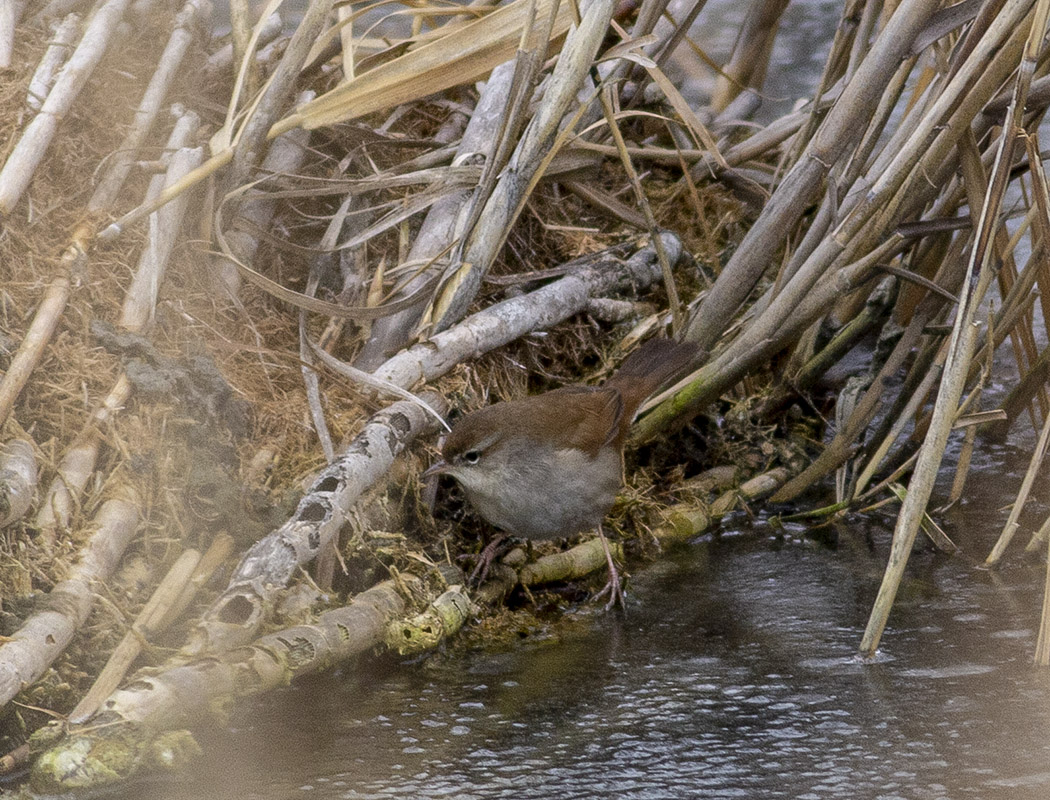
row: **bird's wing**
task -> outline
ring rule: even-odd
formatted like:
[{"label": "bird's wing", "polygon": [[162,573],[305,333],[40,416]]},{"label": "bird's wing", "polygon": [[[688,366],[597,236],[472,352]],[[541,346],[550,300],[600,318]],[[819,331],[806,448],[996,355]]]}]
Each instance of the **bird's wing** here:
[{"label": "bird's wing", "polygon": [[547,421],[551,428],[566,433],[566,445],[586,451],[593,456],[603,447],[614,441],[625,432],[629,420],[625,420],[622,394],[615,388],[578,386],[570,386],[555,390],[539,397],[558,395],[574,401],[570,404],[543,404],[544,413],[549,410],[550,417]]}]

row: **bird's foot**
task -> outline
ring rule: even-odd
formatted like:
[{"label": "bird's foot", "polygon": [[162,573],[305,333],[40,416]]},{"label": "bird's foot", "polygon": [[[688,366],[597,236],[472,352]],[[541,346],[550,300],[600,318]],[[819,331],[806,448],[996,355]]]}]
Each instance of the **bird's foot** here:
[{"label": "bird's foot", "polygon": [[484,583],[493,562],[499,553],[501,548],[506,542],[508,537],[504,535],[493,539],[481,552],[478,556],[476,564],[468,579],[468,585],[476,587]]},{"label": "bird's foot", "polygon": [[618,574],[611,570],[609,580],[600,592],[594,595],[593,599],[597,602],[601,600],[606,594],[610,594],[610,598],[604,607],[604,611],[608,611],[618,604],[626,612],[626,594]]},{"label": "bird's foot", "polygon": [[599,601],[608,593],[610,598],[603,609],[608,612],[618,603],[622,609],[626,612],[626,593],[606,538],[603,532],[599,526],[598,533],[607,561],[609,579],[604,588],[594,596],[594,601]]}]

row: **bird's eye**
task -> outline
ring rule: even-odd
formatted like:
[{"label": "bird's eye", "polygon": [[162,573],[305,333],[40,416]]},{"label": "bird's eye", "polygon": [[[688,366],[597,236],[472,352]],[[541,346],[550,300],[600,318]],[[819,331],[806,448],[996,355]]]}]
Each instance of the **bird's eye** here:
[{"label": "bird's eye", "polygon": [[480,452],[476,450],[471,450],[463,453],[463,461],[468,464],[473,465],[479,462],[480,456]]}]

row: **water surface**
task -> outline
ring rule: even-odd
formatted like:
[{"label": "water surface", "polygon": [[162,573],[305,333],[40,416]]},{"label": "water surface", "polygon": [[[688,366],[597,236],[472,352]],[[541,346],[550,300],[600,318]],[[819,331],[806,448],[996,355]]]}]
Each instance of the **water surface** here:
[{"label": "water surface", "polygon": [[865,663],[854,656],[884,566],[890,531],[886,518],[854,519],[810,535],[758,521],[692,544],[636,576],[626,617],[584,611],[501,652],[472,651],[407,665],[385,660],[361,674],[329,674],[250,704],[228,729],[203,736],[206,758],[191,774],[175,781],[130,787],[125,796],[176,798],[531,798],[824,798],[1046,798],[1050,789],[1050,675],[1031,666],[1041,600],[1043,567],[1016,557],[994,573],[975,566],[998,530],[996,506],[976,491],[966,506],[950,515],[949,530],[971,555],[944,557],[922,543],[913,558],[878,659]]}]

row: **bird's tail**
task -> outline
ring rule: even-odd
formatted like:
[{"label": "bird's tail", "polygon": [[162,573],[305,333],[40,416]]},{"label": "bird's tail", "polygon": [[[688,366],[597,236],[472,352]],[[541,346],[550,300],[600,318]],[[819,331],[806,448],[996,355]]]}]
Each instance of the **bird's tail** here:
[{"label": "bird's tail", "polygon": [[629,420],[647,398],[668,381],[682,373],[698,356],[698,348],[693,342],[681,342],[668,338],[661,337],[648,340],[625,360],[618,371],[605,385],[619,389],[624,402],[624,410]]}]

